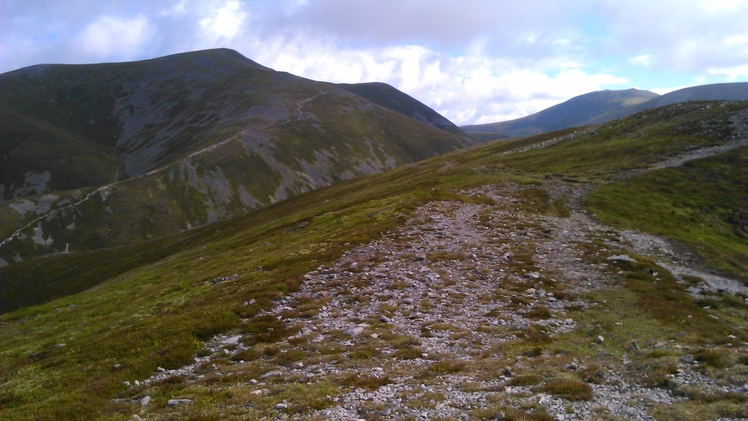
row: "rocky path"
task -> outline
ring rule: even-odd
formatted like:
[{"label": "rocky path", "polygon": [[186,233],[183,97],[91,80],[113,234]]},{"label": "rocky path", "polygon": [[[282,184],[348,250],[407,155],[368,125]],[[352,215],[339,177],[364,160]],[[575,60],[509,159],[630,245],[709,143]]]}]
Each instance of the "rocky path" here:
[{"label": "rocky path", "polygon": [[[312,343],[342,342],[343,347],[354,350],[367,344],[376,350],[377,355],[364,361],[314,364],[295,368],[298,374],[312,379],[333,374],[381,378],[387,376],[390,383],[374,390],[356,390],[336,398],[336,406],[318,412],[323,418],[343,420],[364,418],[373,414],[384,419],[411,417],[418,419],[471,419],[477,414],[501,411],[496,407],[523,408],[542,407],[556,419],[589,419],[601,413],[628,419],[650,419],[646,408],[653,402],[668,404],[680,399],[665,390],[639,387],[628,383],[617,368],[603,373],[607,380],[593,386],[593,398],[580,401],[567,401],[513,382],[513,373],[524,365],[521,357],[502,359],[502,346],[518,340],[532,330],[540,330],[551,336],[581,328],[565,310],[591,305],[578,297],[593,289],[611,287],[610,265],[593,263],[576,245],[596,243],[620,247],[619,241],[631,238],[581,218],[562,218],[536,214],[520,218],[522,204],[512,194],[485,188],[462,193],[472,196],[488,197],[502,205],[494,206],[455,202],[437,202],[421,207],[401,231],[351,251],[335,264],[308,274],[302,290],[279,303],[274,315],[293,308],[300,297],[311,297],[329,302],[311,319],[287,320],[291,323],[304,323],[299,335]],[[446,361],[447,367],[424,385],[418,378]],[[380,339],[389,333],[412,339],[407,346]],[[604,245],[593,252],[598,260],[607,260],[614,255]],[[568,362],[566,370],[576,370],[582,363]],[[556,294],[558,284],[566,288]]]},{"label": "rocky path", "polygon": [[[211,345],[212,356],[200,358],[193,367],[159,373],[147,383],[177,375],[203,381],[212,369],[229,376],[251,363],[256,374],[240,387],[272,410],[258,412],[256,418],[345,420],[366,419],[547,419],[564,420],[609,419],[652,419],[650,408],[684,401],[683,388],[695,387],[707,393],[745,395],[748,391],[745,380],[718,381],[699,368],[693,357],[672,349],[672,340],[640,345],[651,353],[671,352],[675,362],[668,378],[679,387],[650,387],[631,376],[632,354],[612,355],[602,347],[610,327],[590,326],[579,311],[602,305],[588,298],[593,291],[617,287],[617,261],[631,259],[620,252],[668,251],[656,238],[618,231],[597,224],[581,213],[566,218],[536,211],[544,201],[531,199],[538,190],[509,184],[459,192],[466,200],[435,202],[420,207],[406,224],[370,243],[352,249],[333,264],[308,273],[300,290],[278,301],[275,308],[261,316],[279,320],[296,333],[275,345],[252,344],[251,335],[216,338]],[[319,409],[303,396],[281,399],[282,392],[297,383],[312,392],[330,384],[340,385],[324,397]],[[583,339],[579,352],[554,351],[554,338]],[[231,358],[235,366],[229,369],[217,367],[218,358]],[[692,293],[701,294],[709,285],[693,287]],[[627,350],[639,354],[640,346],[634,342]],[[261,357],[259,368],[249,355]],[[723,279],[736,289],[740,285]]]},{"label": "rocky path", "polygon": [[[358,375],[385,376],[389,371],[418,374],[445,360],[456,366],[455,373],[446,373],[427,386],[408,374],[391,378],[392,383],[372,391],[355,391],[338,398],[337,406],[319,412],[327,419],[358,419],[367,403],[382,404],[377,414],[385,419],[410,416],[420,419],[468,419],[482,408],[488,410],[498,401],[509,407],[541,405],[561,419],[569,412],[576,414],[565,419],[589,419],[593,410],[603,405],[617,415],[647,419],[645,408],[637,403],[641,391],[624,384],[614,387],[598,386],[595,400],[572,404],[573,411],[569,411],[562,400],[547,394],[534,394],[525,386],[507,386],[522,360],[504,361],[499,355],[503,344],[518,340],[518,335],[538,328],[551,335],[579,328],[574,320],[566,316],[565,308],[588,305],[574,293],[558,297],[552,291],[558,283],[568,284],[572,290],[579,292],[606,286],[604,271],[582,259],[572,245],[578,242],[588,243],[601,236],[601,232],[574,219],[534,216],[519,222],[511,204],[514,199],[486,189],[466,193],[485,196],[510,205],[500,210],[485,205],[445,202],[432,203],[421,208],[403,231],[352,251],[333,266],[310,273],[303,289],[296,296],[330,297],[330,303],[300,331],[314,342],[335,341],[341,331],[344,345],[351,346],[368,342],[381,346],[381,355],[367,371],[358,366],[342,368]],[[383,330],[411,338],[419,354],[406,359],[395,358],[399,350],[377,342],[378,332]],[[476,373],[462,374],[461,367],[485,363],[494,374],[485,379],[476,378]],[[303,368],[305,375],[316,376],[329,368],[314,365]],[[280,309],[293,306],[293,296],[278,305]],[[672,397],[649,393],[657,400],[667,403]],[[408,405],[420,399],[431,399],[422,405]],[[602,249],[598,251],[603,256],[611,254]],[[517,229],[518,222],[526,226]]]}]

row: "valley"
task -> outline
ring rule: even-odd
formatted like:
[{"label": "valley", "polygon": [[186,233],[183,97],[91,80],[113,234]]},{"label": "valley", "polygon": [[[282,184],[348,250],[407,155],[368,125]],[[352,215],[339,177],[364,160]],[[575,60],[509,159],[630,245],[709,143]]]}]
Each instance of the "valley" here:
[{"label": "valley", "polygon": [[[129,154],[147,154],[149,159],[124,161],[112,144],[85,150],[95,155],[104,150],[117,164],[97,159],[92,168],[107,168],[109,178],[56,191],[49,183],[31,192],[17,189],[0,205],[1,256],[6,263],[0,272],[0,419],[212,420],[445,420],[449,419],[566,420],[736,420],[748,418],[748,118],[746,101],[688,101],[648,109],[608,122],[480,143],[419,102],[385,85],[336,86],[280,74],[222,49],[200,57],[172,56],[167,65],[199,65],[219,74],[238,62],[257,77],[280,83],[246,108],[237,106],[268,85],[244,85],[251,96],[226,100],[218,118],[229,126],[147,126],[159,113],[151,109],[112,134],[142,133],[131,138]],[[53,126],[56,118],[26,129],[29,139],[52,131],[59,141],[89,142],[79,127]],[[194,104],[175,92],[190,112],[162,109],[179,119],[194,116]],[[184,135],[157,142],[158,132],[185,129]],[[129,103],[145,107],[146,96]],[[17,174],[44,170],[28,166]]]}]

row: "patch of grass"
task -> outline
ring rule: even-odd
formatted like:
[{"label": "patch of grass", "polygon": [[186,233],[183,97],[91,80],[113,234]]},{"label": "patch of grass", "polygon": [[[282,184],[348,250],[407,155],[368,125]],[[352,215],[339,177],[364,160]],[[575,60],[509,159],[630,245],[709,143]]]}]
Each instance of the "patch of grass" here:
[{"label": "patch of grass", "polygon": [[378,349],[371,345],[362,345],[353,349],[347,353],[348,358],[352,360],[368,360],[380,355],[381,353]]},{"label": "patch of grass", "polygon": [[407,347],[403,348],[400,348],[395,351],[393,355],[394,358],[409,360],[421,358],[424,352],[421,348],[417,347]]},{"label": "patch of grass", "polygon": [[748,410],[744,400],[742,402],[730,398],[711,401],[689,400],[680,401],[665,405],[655,405],[649,412],[658,420],[670,421],[718,419],[741,419],[748,418]]},{"label": "patch of grass", "polygon": [[363,389],[369,391],[373,391],[378,389],[381,387],[391,383],[390,377],[379,377],[363,376],[351,373],[338,380],[338,382],[341,386],[357,388]]},{"label": "patch of grass", "polygon": [[448,374],[453,374],[458,373],[464,371],[467,367],[467,363],[463,361],[457,360],[440,360],[432,363],[427,369],[427,373],[434,376],[438,376]]},{"label": "patch of grass", "polygon": [[541,375],[535,374],[524,374],[522,375],[518,375],[511,378],[507,383],[508,385],[513,386],[534,386],[540,384],[543,380]]},{"label": "patch of grass", "polygon": [[694,358],[703,365],[715,368],[723,368],[728,367],[730,363],[724,351],[715,350],[707,349],[703,349],[694,353]]},{"label": "patch of grass", "polygon": [[535,319],[548,319],[552,317],[552,312],[547,307],[540,305],[542,306],[535,306],[525,314],[528,318]]},{"label": "patch of grass", "polygon": [[623,274],[626,288],[638,294],[637,304],[640,310],[645,312],[660,322],[674,329],[681,329],[692,333],[703,340],[709,340],[713,342],[724,342],[729,335],[733,335],[744,338],[748,338],[748,334],[725,324],[714,318],[693,302],[686,292],[668,272],[649,262],[644,261],[637,263],[619,264],[619,267],[629,268]]},{"label": "patch of grass", "polygon": [[440,392],[425,392],[411,399],[407,399],[406,405],[411,408],[434,409],[440,401],[441,403],[445,398],[445,394]]},{"label": "patch of grass", "polygon": [[540,391],[551,394],[561,398],[574,401],[589,400],[593,398],[594,394],[592,389],[588,384],[577,379],[569,378],[556,378],[546,381],[539,389]]},{"label": "patch of grass", "polygon": [[537,408],[528,410],[507,406],[500,405],[477,409],[471,411],[470,415],[472,419],[483,420],[496,420],[519,421],[551,421],[555,419],[542,408]]}]

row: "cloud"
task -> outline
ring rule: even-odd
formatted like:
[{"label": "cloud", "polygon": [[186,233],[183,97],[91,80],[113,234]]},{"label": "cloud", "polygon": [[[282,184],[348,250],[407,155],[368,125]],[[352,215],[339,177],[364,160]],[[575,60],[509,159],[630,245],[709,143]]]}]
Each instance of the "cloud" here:
[{"label": "cloud", "polygon": [[200,26],[211,42],[221,41],[224,42],[230,42],[240,31],[243,22],[247,15],[241,8],[238,0],[228,0],[220,7],[199,21]]},{"label": "cloud", "polygon": [[154,31],[146,17],[141,15],[130,19],[104,16],[89,24],[76,38],[80,44],[85,55],[98,58],[108,58],[112,57],[125,58],[137,58],[152,35]]},{"label": "cloud", "polygon": [[611,74],[587,72],[578,62],[561,58],[549,58],[536,62],[532,70],[507,58],[491,57],[476,47],[471,54],[449,54],[417,45],[408,45],[366,49],[339,48],[331,41],[300,37],[293,40],[282,38],[270,43],[264,42],[254,59],[267,66],[317,80],[349,83],[371,81],[380,81],[392,85],[425,103],[458,124],[491,122],[521,117],[590,91],[608,88],[625,88],[628,80]]},{"label": "cloud", "polygon": [[707,70],[708,74],[722,77],[730,82],[734,82],[743,79],[748,79],[748,65],[739,65],[741,66],[736,66],[724,68],[711,68]]},{"label": "cloud", "polygon": [[629,63],[631,63],[640,66],[646,67],[650,67],[652,63],[652,56],[649,54],[642,54],[628,59]]},{"label": "cloud", "polygon": [[192,50],[222,47],[232,48],[266,66],[316,80],[351,83],[369,81],[384,81],[420,100],[460,124],[496,121],[526,115],[584,93],[600,89],[647,88],[743,80],[747,77],[745,58],[748,54],[744,17],[748,14],[748,4],[743,0],[627,0],[578,0],[503,2],[492,0],[442,0],[435,2],[404,0],[353,1],[347,0],[166,0],[154,2],[69,0],[65,2],[50,0],[19,1],[0,1],[0,72],[42,62],[75,63],[143,59]]},{"label": "cloud", "polygon": [[623,54],[629,56],[650,54],[655,68],[682,72],[703,73],[709,67],[735,66],[743,64],[748,53],[748,40],[745,36],[746,29],[745,18],[748,14],[748,3],[741,1],[662,0],[658,1],[634,0],[623,2],[616,0],[604,0],[599,3],[599,14],[607,23],[607,33],[600,54]]}]

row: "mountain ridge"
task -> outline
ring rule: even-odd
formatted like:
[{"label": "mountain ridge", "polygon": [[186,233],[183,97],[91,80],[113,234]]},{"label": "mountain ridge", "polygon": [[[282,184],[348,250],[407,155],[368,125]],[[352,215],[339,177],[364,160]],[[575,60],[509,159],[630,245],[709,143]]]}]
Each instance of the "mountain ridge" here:
[{"label": "mountain ridge", "polygon": [[636,89],[596,91],[574,97],[562,103],[528,116],[517,119],[502,122],[462,126],[463,130],[480,139],[518,137],[578,126],[597,125],[621,118],[649,109],[681,102],[704,100],[748,100],[748,82],[739,82],[696,86],[682,89],[662,95]]},{"label": "mountain ridge", "polygon": [[375,103],[384,107],[408,116],[417,120],[422,121],[446,131],[465,136],[463,131],[453,123],[433,110],[427,107],[423,107],[423,104],[406,94],[399,91],[390,85],[379,82],[371,82],[369,83],[347,84],[336,84],[340,87],[363,97]]},{"label": "mountain ridge", "polygon": [[[137,62],[88,65],[46,65],[11,72],[0,77],[0,120],[4,122],[0,137],[0,157],[10,164],[0,169],[0,191],[7,200],[0,210],[0,232],[6,240],[0,250],[0,263],[9,264],[34,255],[128,244],[166,235],[238,215],[312,189],[409,163],[471,144],[470,139],[379,106],[348,90],[268,69],[231,50],[206,50]],[[90,198],[81,206],[69,206],[84,197]]]}]

